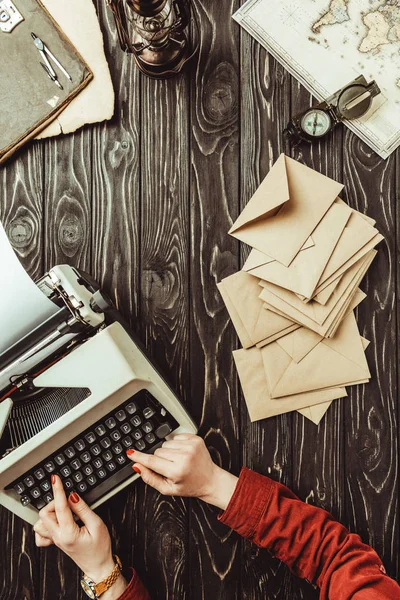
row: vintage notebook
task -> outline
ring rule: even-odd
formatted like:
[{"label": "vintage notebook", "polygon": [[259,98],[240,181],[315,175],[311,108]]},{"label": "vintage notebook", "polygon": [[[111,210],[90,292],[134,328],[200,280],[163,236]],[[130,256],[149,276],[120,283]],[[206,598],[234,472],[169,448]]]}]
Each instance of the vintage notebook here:
[{"label": "vintage notebook", "polygon": [[[0,67],[0,164],[4,163],[14,152],[48,125],[94,77],[91,70],[67,38],[39,0],[13,0],[14,5],[24,18],[10,33],[0,32],[0,53],[3,58]],[[47,46],[71,77],[71,82],[54,63],[50,61],[63,88],[62,90],[49,78],[40,63],[44,62],[31,37],[31,32],[35,33]]]}]

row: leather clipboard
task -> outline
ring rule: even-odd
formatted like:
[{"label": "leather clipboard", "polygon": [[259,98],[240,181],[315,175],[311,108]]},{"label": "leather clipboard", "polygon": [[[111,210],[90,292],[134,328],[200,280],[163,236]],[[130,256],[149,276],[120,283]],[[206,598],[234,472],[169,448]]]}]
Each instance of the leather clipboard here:
[{"label": "leather clipboard", "polygon": [[[29,140],[34,137],[61,113],[72,100],[94,78],[91,70],[39,0],[12,0],[25,20],[20,23],[9,33],[0,32],[0,54],[2,58],[0,66],[0,164],[4,163],[11,155]],[[52,63],[63,89],[59,89],[47,75],[40,63],[43,61],[31,37],[31,31],[40,37],[71,77],[71,81]]]}]

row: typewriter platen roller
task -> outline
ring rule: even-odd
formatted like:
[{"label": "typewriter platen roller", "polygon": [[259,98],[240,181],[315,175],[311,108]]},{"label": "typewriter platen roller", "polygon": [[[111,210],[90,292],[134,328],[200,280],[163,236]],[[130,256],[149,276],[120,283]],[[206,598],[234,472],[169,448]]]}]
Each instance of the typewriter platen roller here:
[{"label": "typewriter platen roller", "polygon": [[[14,489],[9,486],[30,469],[37,465],[106,416],[143,390],[149,393],[157,405],[170,416],[171,425],[164,428],[165,438],[170,433],[197,432],[196,426],[175,394],[163,379],[108,298],[90,276],[70,266],[65,265],[52,268],[36,285],[54,305],[53,313],[2,352],[0,358],[0,503],[31,523],[37,521],[37,512],[32,505],[23,506]],[[138,477],[133,473],[129,478],[91,505],[95,507]]]}]

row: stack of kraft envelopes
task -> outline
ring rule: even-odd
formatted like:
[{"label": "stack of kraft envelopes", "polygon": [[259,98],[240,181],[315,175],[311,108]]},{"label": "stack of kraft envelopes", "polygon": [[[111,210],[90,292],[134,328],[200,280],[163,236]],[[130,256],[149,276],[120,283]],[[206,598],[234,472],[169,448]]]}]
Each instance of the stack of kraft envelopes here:
[{"label": "stack of kraft envelopes", "polygon": [[343,185],[282,154],[273,166],[230,230],[229,234],[253,247],[242,270],[222,280],[218,286],[243,348],[233,353],[251,420],[254,421],[296,410],[318,425],[333,400],[347,396],[346,386],[368,382],[371,376],[364,352],[369,342],[360,335],[353,310],[366,296],[359,285],[377,253],[375,247],[384,238],[375,227],[375,221],[350,207],[338,197]]}]

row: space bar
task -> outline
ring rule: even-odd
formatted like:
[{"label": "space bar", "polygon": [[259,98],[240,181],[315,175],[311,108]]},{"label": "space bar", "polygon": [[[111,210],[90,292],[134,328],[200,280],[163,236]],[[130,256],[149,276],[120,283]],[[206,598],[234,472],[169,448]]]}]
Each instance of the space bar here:
[{"label": "space bar", "polygon": [[83,495],[84,500],[90,505],[106,494],[117,486],[124,481],[135,474],[132,469],[132,463],[130,460],[129,463],[86,494]]}]

